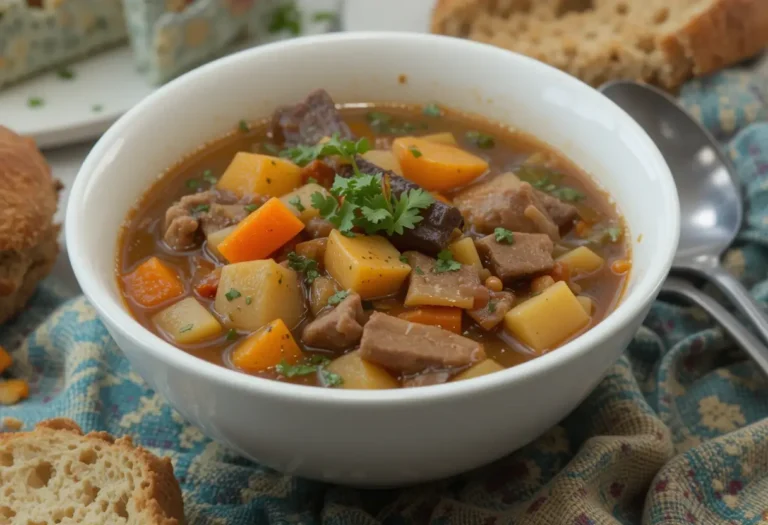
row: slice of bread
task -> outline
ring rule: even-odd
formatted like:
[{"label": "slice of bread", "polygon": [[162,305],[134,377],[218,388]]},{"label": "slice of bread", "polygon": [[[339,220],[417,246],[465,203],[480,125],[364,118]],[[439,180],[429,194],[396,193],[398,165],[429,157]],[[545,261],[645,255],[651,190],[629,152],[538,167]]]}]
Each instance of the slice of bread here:
[{"label": "slice of bread", "polygon": [[649,82],[673,90],[693,76],[705,75],[755,55],[768,45],[768,0],[438,0],[432,16],[432,32],[477,40],[524,54],[550,64],[596,86],[610,80],[631,79]]},{"label": "slice of bread", "polygon": [[53,419],[39,424],[30,432],[0,434],[0,524],[27,525],[77,524],[86,525],[184,525],[182,496],[178,482],[174,477],[170,460],[158,458],[142,448],[134,446],[128,437],[117,439],[103,432],[94,432],[84,435],[79,427],[70,419]]}]

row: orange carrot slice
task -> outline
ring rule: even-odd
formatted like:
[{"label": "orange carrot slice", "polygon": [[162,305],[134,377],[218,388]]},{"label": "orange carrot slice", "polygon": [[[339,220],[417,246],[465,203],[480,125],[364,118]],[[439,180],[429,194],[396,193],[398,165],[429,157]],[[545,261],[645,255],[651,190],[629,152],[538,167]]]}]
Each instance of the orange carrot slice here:
[{"label": "orange carrot slice", "polygon": [[130,273],[124,276],[124,281],[127,295],[138,304],[147,308],[156,306],[184,294],[184,288],[177,273],[156,257],[151,257]]}]

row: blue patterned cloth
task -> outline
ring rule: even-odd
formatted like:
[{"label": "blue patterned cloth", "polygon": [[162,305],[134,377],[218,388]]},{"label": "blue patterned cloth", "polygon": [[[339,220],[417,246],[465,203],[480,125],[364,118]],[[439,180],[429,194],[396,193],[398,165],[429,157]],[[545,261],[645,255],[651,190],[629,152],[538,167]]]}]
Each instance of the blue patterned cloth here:
[{"label": "blue patterned cloth", "polygon": [[[0,415],[21,418],[28,427],[40,420],[56,416],[71,416],[85,429],[132,435],[137,442],[158,454],[171,457],[184,492],[187,518],[191,525],[258,524],[398,525],[605,524],[768,524],[768,422],[768,380],[701,310],[658,301],[626,352],[588,399],[560,424],[533,443],[494,464],[448,480],[402,490],[361,491],[288,477],[243,459],[189,426],[134,373],[84,298],[64,300],[50,281],[38,291],[31,305],[14,324],[0,328],[0,344],[12,350],[16,362],[11,374],[31,379],[31,398],[17,406],[0,408]],[[761,302],[768,299],[768,109],[764,92],[766,80],[746,71],[733,70],[688,84],[681,94],[684,104],[727,144],[744,186],[749,208],[746,223],[737,243],[725,257],[725,265],[747,285]]]}]

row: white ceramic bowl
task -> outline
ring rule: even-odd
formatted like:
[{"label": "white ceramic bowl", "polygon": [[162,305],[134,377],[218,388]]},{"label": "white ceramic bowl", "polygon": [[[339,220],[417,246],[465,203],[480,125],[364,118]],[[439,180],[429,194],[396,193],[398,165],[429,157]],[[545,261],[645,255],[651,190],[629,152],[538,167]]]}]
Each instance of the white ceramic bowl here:
[{"label": "white ceramic bowl", "polygon": [[[72,190],[66,221],[67,248],[79,283],[122,350],[140,375],[184,416],[206,434],[254,460],[284,472],[315,479],[365,486],[399,485],[448,476],[496,460],[536,438],[570,412],[593,389],[641,324],[669,268],[678,241],[679,205],[671,174],[655,145],[632,119],[601,94],[571,77],[531,59],[485,45],[437,36],[400,33],[345,33],[298,39],[256,48],[213,62],[168,84],[127,113],[98,142],[83,165]],[[140,326],[122,303],[114,274],[118,232],[130,208],[165,169],[202,144],[229,131],[242,118],[268,117],[277,106],[299,102],[313,89],[323,87],[339,102],[370,101],[437,102],[522,128],[556,147],[588,172],[614,197],[632,232],[633,269],[622,303],[608,318],[582,336],[555,351],[520,366],[474,380],[417,389],[358,391],[305,387],[253,377],[207,363],[177,349]],[[404,73],[407,83],[397,81]]]}]

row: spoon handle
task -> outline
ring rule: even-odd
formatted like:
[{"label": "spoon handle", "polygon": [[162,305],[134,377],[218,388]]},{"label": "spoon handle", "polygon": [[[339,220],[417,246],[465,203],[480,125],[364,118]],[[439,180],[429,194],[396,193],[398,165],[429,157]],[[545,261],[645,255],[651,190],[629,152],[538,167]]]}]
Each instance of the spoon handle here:
[{"label": "spoon handle", "polygon": [[729,272],[718,265],[719,266],[701,268],[701,271],[710,278],[735,306],[743,313],[756,329],[763,340],[768,342],[768,316],[761,305],[755,301],[744,286]]},{"label": "spoon handle", "polygon": [[701,307],[725,329],[736,343],[746,351],[764,372],[768,374],[768,348],[754,336],[731,314],[711,297],[693,286],[683,279],[669,277],[665,282],[662,288],[664,292],[677,294],[687,298],[693,303]]}]

